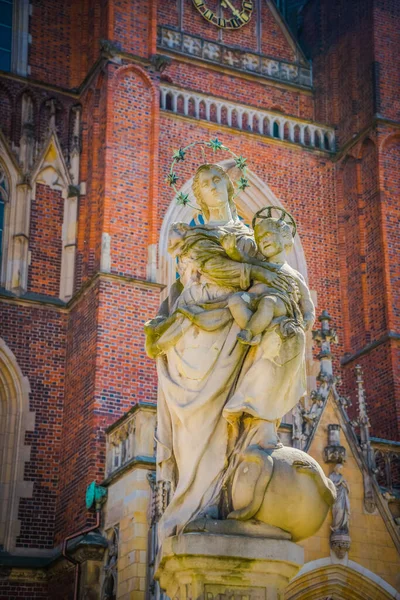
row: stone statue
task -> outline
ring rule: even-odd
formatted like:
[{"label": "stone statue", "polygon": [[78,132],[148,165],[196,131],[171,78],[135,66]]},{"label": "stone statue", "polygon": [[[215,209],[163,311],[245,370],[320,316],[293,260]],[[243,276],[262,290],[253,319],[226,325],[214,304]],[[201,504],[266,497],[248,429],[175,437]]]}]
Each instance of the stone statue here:
[{"label": "stone statue", "polygon": [[350,548],[351,544],[351,539],[349,533],[350,503],[349,500],[349,488],[347,483],[342,474],[343,465],[339,463],[335,465],[333,472],[329,476],[336,489],[337,494],[336,499],[332,507],[332,519],[330,540],[330,544],[333,551],[339,559],[343,559]]},{"label": "stone statue", "polygon": [[282,447],[277,437],[277,427],[281,418],[294,407],[306,391],[305,368],[305,332],[314,322],[314,307],[304,278],[286,263],[285,252],[292,247],[295,224],[290,215],[281,209],[279,218],[272,216],[272,206],[258,213],[253,221],[254,232],[239,220],[233,198],[234,188],[228,175],[220,165],[204,164],[197,170],[193,182],[193,191],[206,224],[190,226],[184,223],[175,223],[170,230],[169,251],[176,258],[179,278],[172,287],[157,316],[145,324],[147,353],[157,360],[159,386],[157,442],[157,479],[171,483],[171,500],[158,524],[160,543],[166,538],[186,532],[204,530],[212,532],[258,535],[296,540],[312,535],[320,527],[335,496],[334,487],[314,460],[300,450]]},{"label": "stone statue", "polygon": [[332,521],[331,528],[332,532],[349,533],[350,502],[349,501],[349,488],[347,483],[342,474],[343,465],[339,463],[335,465],[333,472],[328,476],[335,486],[337,491],[337,496],[334,504],[332,507]]}]

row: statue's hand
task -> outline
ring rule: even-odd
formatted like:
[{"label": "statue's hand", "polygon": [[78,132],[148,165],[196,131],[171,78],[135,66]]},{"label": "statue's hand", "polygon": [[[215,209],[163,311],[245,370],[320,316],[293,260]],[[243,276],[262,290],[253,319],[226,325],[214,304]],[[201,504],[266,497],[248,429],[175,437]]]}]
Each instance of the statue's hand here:
[{"label": "statue's hand", "polygon": [[228,255],[233,252],[237,251],[236,241],[236,237],[235,235],[231,233],[227,233],[226,235],[221,238],[221,244],[224,249],[227,253]]},{"label": "statue's hand", "polygon": [[145,333],[149,333],[155,330],[157,326],[164,322],[166,320],[166,316],[159,315],[147,321],[144,325],[144,329]]},{"label": "statue's hand", "polygon": [[307,331],[311,330],[312,327],[314,323],[314,315],[313,315],[310,313],[305,313],[303,316],[303,322],[305,330]]},{"label": "statue's hand", "polygon": [[252,275],[254,275],[254,278],[280,291],[287,293],[291,287],[291,283],[288,277],[278,272],[274,272],[263,268],[258,268],[256,267],[254,271],[252,268]]}]

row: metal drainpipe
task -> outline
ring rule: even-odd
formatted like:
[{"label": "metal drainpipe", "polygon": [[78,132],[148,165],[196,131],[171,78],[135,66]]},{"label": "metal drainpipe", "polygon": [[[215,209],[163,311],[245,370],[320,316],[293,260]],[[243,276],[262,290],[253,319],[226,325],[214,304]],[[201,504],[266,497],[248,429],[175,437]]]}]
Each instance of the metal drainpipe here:
[{"label": "metal drainpipe", "polygon": [[73,558],[67,554],[67,545],[68,541],[91,532],[100,527],[101,508],[100,507],[96,507],[96,521],[95,525],[79,531],[71,535],[66,537],[63,542],[62,549],[62,555],[70,562],[75,565],[75,572],[74,593],[73,600],[78,600],[79,588],[80,567],[80,563]]}]

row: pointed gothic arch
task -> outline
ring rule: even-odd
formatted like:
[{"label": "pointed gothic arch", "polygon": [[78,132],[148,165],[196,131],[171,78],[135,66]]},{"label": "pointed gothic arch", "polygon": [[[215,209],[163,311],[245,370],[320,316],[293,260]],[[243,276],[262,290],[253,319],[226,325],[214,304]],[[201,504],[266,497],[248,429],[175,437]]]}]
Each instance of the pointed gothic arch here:
[{"label": "pointed gothic arch", "polygon": [[[189,206],[178,205],[174,198],[165,214],[160,233],[158,251],[158,281],[166,285],[168,290],[176,278],[176,266],[173,258],[167,252],[168,240],[168,234],[171,224],[178,221],[190,223],[198,212]],[[251,185],[238,195],[236,202],[239,214],[246,223],[250,223],[255,212],[267,205],[276,205],[284,208],[282,203],[275,195],[266,183],[257,176],[248,169],[247,176]],[[295,268],[307,279],[307,267],[304,252],[299,235],[295,236],[293,251],[288,257],[289,264]],[[182,192],[189,194],[191,206],[196,206],[196,202],[191,189],[193,177],[182,186]],[[218,163],[229,172],[235,168],[233,159],[227,159]],[[231,176],[237,180],[237,173]]]},{"label": "pointed gothic arch", "polygon": [[77,224],[78,198],[76,189],[73,185],[72,178],[66,163],[57,134],[53,129],[49,135],[40,155],[37,160],[32,170],[31,177],[33,182],[32,201],[36,201],[36,184],[42,184],[60,192],[64,202],[61,247],[61,266],[59,296],[62,300],[67,301],[72,297],[74,286],[75,256],[76,250]]},{"label": "pointed gothic arch", "polygon": [[9,147],[7,142],[0,132],[0,170],[6,182],[7,192],[7,198],[4,204],[3,221],[3,233],[0,272],[0,286],[13,291],[19,289],[19,284],[23,279],[25,274],[21,265],[20,257],[24,254],[25,248],[21,247],[22,240],[20,235],[22,232],[21,224],[18,219],[18,203],[25,190],[28,186],[27,184],[22,185],[22,174]]},{"label": "pointed gothic arch", "polygon": [[392,599],[400,600],[400,596],[393,587],[377,575],[353,561],[349,560],[347,564],[333,564],[330,557],[316,560],[304,565],[297,576],[291,581],[285,592],[285,600],[318,600],[331,597],[337,600],[387,600]]},{"label": "pointed gothic arch", "polygon": [[31,497],[33,490],[33,482],[24,481],[24,470],[25,462],[29,459],[30,447],[24,445],[25,431],[34,429],[34,421],[35,413],[29,411],[29,397],[30,387],[27,378],[22,374],[15,357],[4,341],[0,337],[0,547],[7,551],[12,551],[15,547],[20,525],[18,518],[19,498],[24,497]]}]

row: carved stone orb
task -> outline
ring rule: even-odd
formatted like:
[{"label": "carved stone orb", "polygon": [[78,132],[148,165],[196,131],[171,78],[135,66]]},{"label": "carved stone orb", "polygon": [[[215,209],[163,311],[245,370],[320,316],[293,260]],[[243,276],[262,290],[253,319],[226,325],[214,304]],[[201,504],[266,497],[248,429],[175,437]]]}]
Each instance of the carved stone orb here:
[{"label": "carved stone orb", "polygon": [[318,463],[306,453],[290,447],[282,447],[268,450],[255,446],[249,446],[240,458],[239,463],[232,480],[231,499],[234,510],[228,515],[228,519],[236,519],[241,521],[254,520],[276,528],[276,537],[283,537],[285,531],[290,534],[292,541],[298,541],[314,535],[322,525],[329,509],[335,501],[336,495],[335,486],[325,475]]}]

